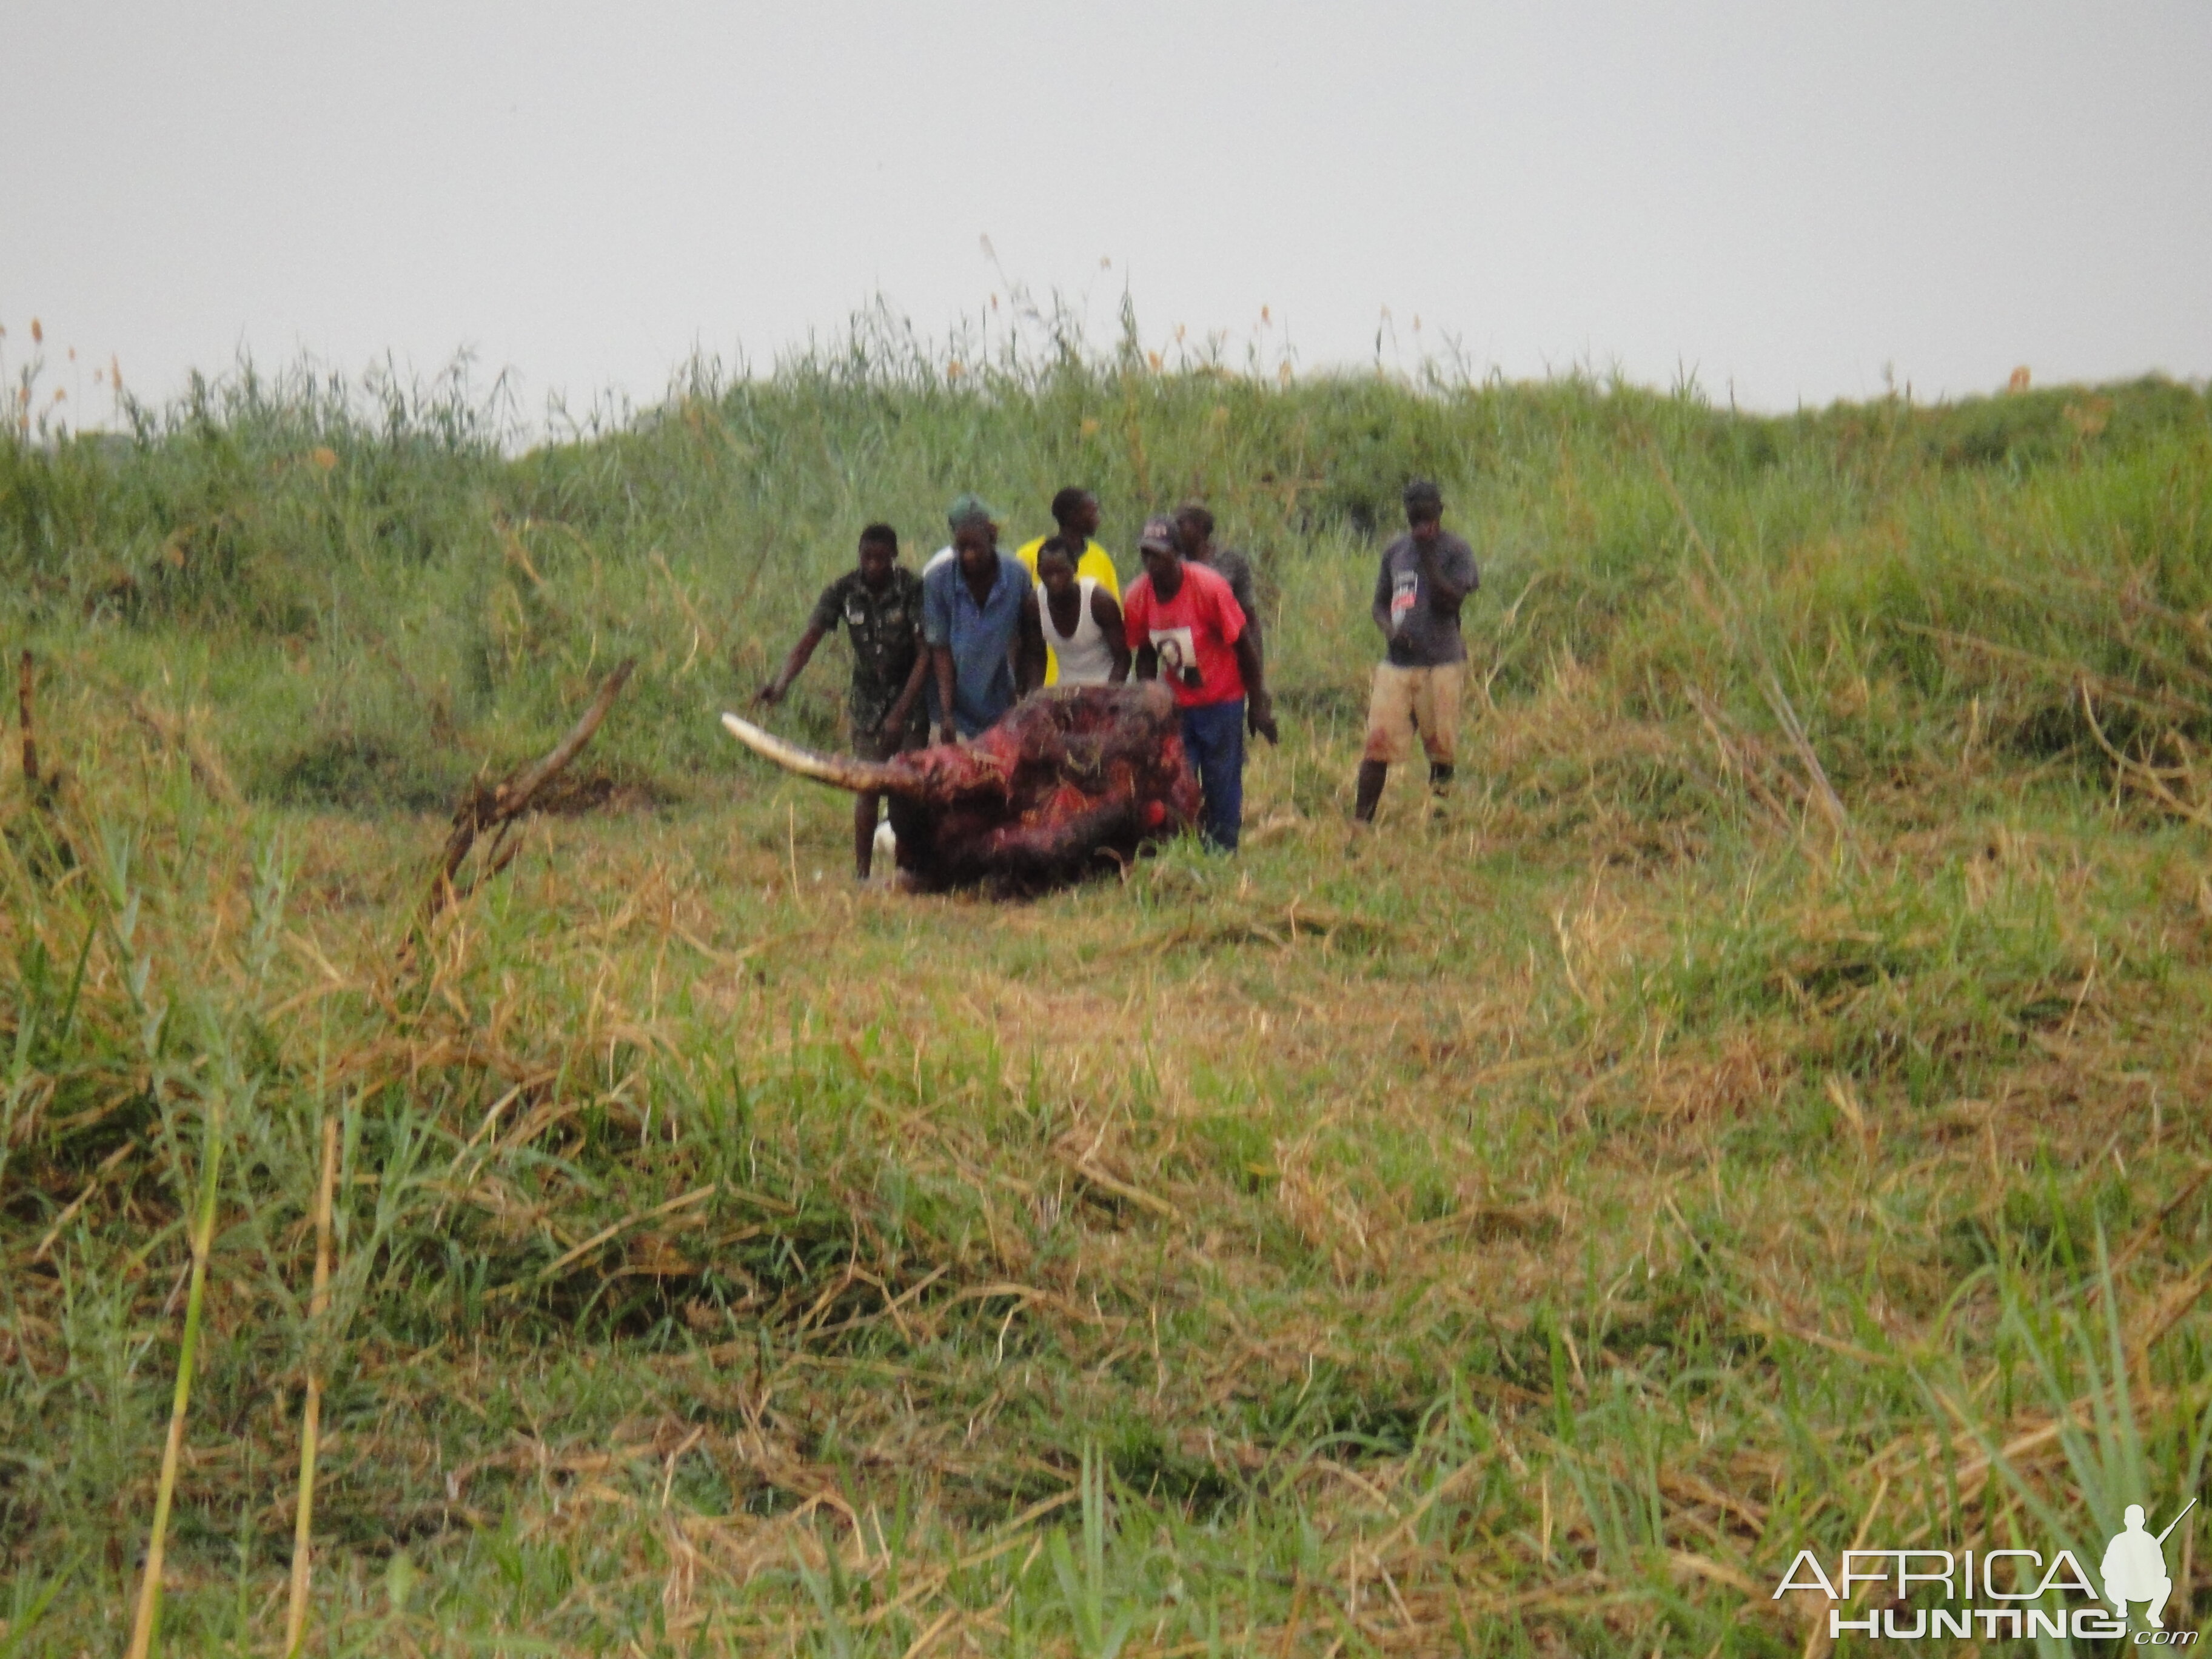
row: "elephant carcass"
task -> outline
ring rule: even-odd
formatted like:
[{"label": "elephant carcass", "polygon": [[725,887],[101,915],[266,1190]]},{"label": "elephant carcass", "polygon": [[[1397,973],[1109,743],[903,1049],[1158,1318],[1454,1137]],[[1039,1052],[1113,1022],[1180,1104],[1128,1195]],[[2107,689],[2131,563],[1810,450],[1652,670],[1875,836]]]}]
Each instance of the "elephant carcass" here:
[{"label": "elephant carcass", "polygon": [[839,787],[888,795],[899,869],[907,886],[928,892],[984,883],[1006,892],[1034,892],[1125,864],[1146,844],[1176,835],[1199,819],[1201,790],[1183,746],[1172,695],[1157,682],[1134,685],[1053,689],[1033,695],[970,741],[910,751],[883,763],[826,756],[784,741],[732,714],[722,723],[740,742],[789,770]]}]

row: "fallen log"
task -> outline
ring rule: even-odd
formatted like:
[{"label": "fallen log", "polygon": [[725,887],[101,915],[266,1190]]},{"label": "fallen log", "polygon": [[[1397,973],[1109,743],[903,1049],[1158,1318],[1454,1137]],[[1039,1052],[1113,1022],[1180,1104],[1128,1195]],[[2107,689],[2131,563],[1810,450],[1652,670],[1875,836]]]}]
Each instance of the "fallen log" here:
[{"label": "fallen log", "polygon": [[[426,922],[507,867],[520,848],[520,840],[508,841],[509,833],[547,786],[566,769],[590,742],[635,667],[635,658],[621,662],[601,685],[589,707],[559,744],[543,758],[494,787],[477,781],[456,810],[441,865],[426,897],[422,920]],[[492,837],[482,860],[482,872],[465,887],[458,885],[457,877],[479,837],[489,832]]]}]

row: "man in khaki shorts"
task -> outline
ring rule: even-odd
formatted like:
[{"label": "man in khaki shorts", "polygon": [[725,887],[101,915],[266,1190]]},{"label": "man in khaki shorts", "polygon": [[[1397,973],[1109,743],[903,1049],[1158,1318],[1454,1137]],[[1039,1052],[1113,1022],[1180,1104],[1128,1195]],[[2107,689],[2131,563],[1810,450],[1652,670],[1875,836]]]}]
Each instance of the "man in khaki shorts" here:
[{"label": "man in khaki shorts", "polygon": [[1376,668],[1356,795],[1354,820],[1370,823],[1383,791],[1390,763],[1410,761],[1416,732],[1427,757],[1431,792],[1441,797],[1452,780],[1466,658],[1459,617],[1463,603],[1480,584],[1472,550],[1463,539],[1442,531],[1442,494],[1434,483],[1417,479],[1402,492],[1409,530],[1383,550],[1375,592],[1372,613],[1387,641],[1387,660]]}]

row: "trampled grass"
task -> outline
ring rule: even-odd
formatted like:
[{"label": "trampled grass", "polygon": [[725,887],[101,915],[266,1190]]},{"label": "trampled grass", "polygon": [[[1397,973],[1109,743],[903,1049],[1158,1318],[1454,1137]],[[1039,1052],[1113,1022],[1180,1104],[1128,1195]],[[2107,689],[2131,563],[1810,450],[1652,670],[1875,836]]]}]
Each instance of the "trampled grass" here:
[{"label": "trampled grass", "polygon": [[[0,540],[11,638],[34,651],[42,755],[67,771],[52,809],[6,791],[0,1394],[1,1651],[120,1652],[140,1588],[179,1358],[202,1181],[217,1200],[163,1568],[167,1650],[276,1652],[284,1626],[306,1380],[323,1378],[307,1652],[1818,1653],[1827,1604],[1770,1594],[1799,1548],[2069,1547],[2092,1565],[2130,1500],[2167,1516],[2202,1488],[2206,1443],[2212,889],[2200,748],[2212,726],[2212,438],[2202,396],[2166,384],[1753,419],[1625,387],[1293,384],[1075,361],[947,377],[921,357],[693,384],[628,428],[508,458],[465,398],[376,410],[295,383],[216,387],[121,445],[0,446]],[[1114,880],[1024,905],[899,897],[846,881],[844,801],[738,757],[711,721],[757,684],[866,520],[892,517],[920,556],[952,490],[979,487],[1018,520],[1071,479],[1099,489],[1118,549],[1146,508],[1199,490],[1263,564],[1285,744],[1255,758],[1240,858],[1174,848]],[[1480,683],[1458,796],[1440,818],[1400,779],[1371,839],[1344,827],[1368,662],[1371,527],[1413,470],[1437,473],[1486,570],[1472,623]],[[535,819],[515,866],[408,943],[453,804],[472,775],[538,753],[628,655],[641,666],[580,767],[578,811]],[[328,1304],[310,1315],[324,1121],[339,1125]],[[838,659],[827,653],[779,720],[834,742]],[[2193,1629],[2198,1551],[2182,1532],[2168,1625]]]}]

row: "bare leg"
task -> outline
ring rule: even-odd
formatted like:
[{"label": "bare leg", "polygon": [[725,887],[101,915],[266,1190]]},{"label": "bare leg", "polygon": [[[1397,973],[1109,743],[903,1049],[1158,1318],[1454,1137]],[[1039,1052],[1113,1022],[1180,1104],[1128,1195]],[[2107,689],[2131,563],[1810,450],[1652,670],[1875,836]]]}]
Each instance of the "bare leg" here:
[{"label": "bare leg", "polygon": [[1355,822],[1371,823],[1384,789],[1389,769],[1387,762],[1362,760],[1358,771],[1354,813]]},{"label": "bare leg", "polygon": [[880,797],[875,793],[861,793],[855,795],[854,825],[854,855],[856,879],[866,881],[872,873],[872,854]]}]

